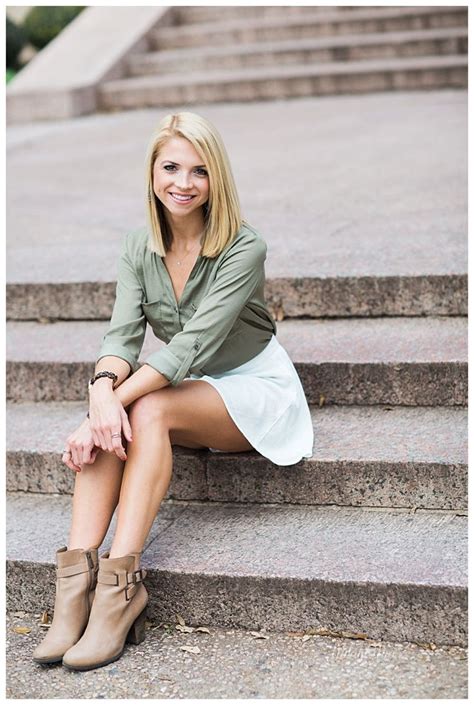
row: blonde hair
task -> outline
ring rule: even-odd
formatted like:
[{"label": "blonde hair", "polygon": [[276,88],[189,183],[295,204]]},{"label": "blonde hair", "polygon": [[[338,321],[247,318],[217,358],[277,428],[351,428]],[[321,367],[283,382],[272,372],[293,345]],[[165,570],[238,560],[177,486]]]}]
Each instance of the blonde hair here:
[{"label": "blonde hair", "polygon": [[235,238],[243,222],[238,195],[227,153],[223,142],[215,127],[206,119],[196,113],[188,112],[180,112],[175,114],[169,114],[160,121],[150,140],[145,160],[146,200],[146,211],[150,230],[148,244],[150,250],[164,257],[171,244],[172,236],[161,201],[155,195],[153,189],[153,165],[160,151],[169,139],[175,137],[185,138],[192,144],[206,168],[209,176],[209,201],[203,206],[204,212],[205,228],[203,241],[202,256],[215,257]]}]

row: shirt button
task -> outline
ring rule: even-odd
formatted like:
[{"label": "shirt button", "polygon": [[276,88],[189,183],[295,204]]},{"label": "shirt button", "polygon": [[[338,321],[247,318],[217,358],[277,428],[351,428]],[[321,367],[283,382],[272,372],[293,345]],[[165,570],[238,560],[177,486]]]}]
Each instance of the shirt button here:
[{"label": "shirt button", "polygon": [[199,343],[196,342],[194,345],[194,347],[196,350],[199,349]]}]

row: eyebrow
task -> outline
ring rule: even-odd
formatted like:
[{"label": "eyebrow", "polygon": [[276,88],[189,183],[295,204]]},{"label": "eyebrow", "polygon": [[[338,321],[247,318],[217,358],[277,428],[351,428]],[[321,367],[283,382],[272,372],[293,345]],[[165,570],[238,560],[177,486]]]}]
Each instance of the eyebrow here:
[{"label": "eyebrow", "polygon": [[[161,165],[165,163],[170,163],[174,165],[181,166],[179,163],[174,162],[171,160],[165,160],[159,163]],[[205,167],[205,165],[203,164],[199,164],[192,168],[202,167]]]}]

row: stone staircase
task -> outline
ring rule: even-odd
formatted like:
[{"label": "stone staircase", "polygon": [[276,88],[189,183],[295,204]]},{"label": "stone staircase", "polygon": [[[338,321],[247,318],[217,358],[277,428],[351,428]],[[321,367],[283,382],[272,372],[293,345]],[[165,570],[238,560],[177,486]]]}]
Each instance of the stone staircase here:
[{"label": "stone staircase", "polygon": [[160,26],[147,36],[148,50],[133,53],[127,58],[123,78],[103,82],[98,89],[98,109],[112,111],[151,106],[189,105],[218,102],[236,102],[396,90],[423,90],[467,87],[467,8],[462,6],[374,7],[175,7],[165,26]]},{"label": "stone staircase", "polygon": [[[232,157],[246,217],[268,241],[266,299],[277,322],[277,336],[297,367],[311,408],[315,434],[313,457],[292,466],[278,467],[255,453],[219,453],[175,447],[172,482],[149,535],[143,556],[150,596],[150,618],[172,624],[179,613],[188,625],[293,631],[326,629],[344,636],[367,634],[370,639],[467,646],[467,276],[465,248],[465,91],[381,94],[239,106],[209,106],[206,114],[221,130]],[[142,148],[157,119],[156,111],[133,112],[9,129],[7,332],[7,609],[40,612],[53,607],[55,550],[67,541],[74,476],[59,460],[65,438],[86,414],[86,382],[113,307],[116,256],[125,230],[142,223]],[[292,160],[281,173],[281,157],[273,144],[288,144]],[[143,357],[162,343],[146,335]],[[110,547],[115,517],[101,549]],[[195,7],[194,19],[202,22],[204,9]],[[315,198],[303,197],[309,182]]]},{"label": "stone staircase", "polygon": [[[389,641],[429,642],[467,646],[467,449],[467,397],[466,302],[461,296],[449,315],[369,316],[362,318],[348,314],[341,305],[332,318],[288,316],[277,322],[279,338],[297,366],[311,407],[315,432],[314,457],[293,466],[278,467],[255,453],[221,454],[175,447],[173,481],[147,540],[142,560],[149,572],[150,612],[153,619],[169,621],[178,612],[188,623],[280,631],[323,627]],[[66,434],[79,423],[86,409],[85,382],[92,372],[97,343],[108,324],[103,320],[74,321],[65,305],[61,321],[17,320],[8,323],[7,558],[7,608],[37,611],[53,607],[54,549],[64,544],[69,524],[73,475],[59,461]],[[37,317],[37,302],[24,298],[23,319]],[[101,549],[110,546],[115,517]],[[147,335],[143,355],[157,342]],[[443,303],[431,297],[434,312]]]}]

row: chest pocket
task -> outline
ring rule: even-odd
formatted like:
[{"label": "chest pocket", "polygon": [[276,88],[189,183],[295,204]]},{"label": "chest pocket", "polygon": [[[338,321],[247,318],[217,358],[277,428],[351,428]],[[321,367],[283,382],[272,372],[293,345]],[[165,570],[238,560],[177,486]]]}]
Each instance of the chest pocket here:
[{"label": "chest pocket", "polygon": [[151,302],[143,302],[142,306],[144,314],[154,333],[157,337],[168,342],[174,334],[176,325],[174,312],[171,306],[163,297],[159,299]]}]

